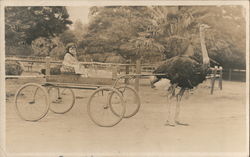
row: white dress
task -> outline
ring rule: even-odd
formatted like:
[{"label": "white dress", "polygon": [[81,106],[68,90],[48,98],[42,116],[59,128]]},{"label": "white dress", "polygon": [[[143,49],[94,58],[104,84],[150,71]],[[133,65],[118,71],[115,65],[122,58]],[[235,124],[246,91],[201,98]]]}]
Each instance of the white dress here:
[{"label": "white dress", "polygon": [[64,73],[78,73],[80,72],[80,68],[79,63],[77,59],[77,58],[72,55],[68,53],[66,53],[66,55],[64,57],[63,64],[62,62],[61,72]]}]

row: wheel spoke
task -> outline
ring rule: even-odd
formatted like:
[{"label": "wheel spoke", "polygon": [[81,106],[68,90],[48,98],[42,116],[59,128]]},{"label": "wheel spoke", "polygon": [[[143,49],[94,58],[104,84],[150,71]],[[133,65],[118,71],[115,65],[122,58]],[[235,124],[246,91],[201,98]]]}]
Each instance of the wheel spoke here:
[{"label": "wheel spoke", "polygon": [[[92,121],[96,124],[103,127],[110,127],[115,125],[121,121],[125,112],[125,107],[123,103],[122,97],[120,93],[121,92],[119,92],[113,88],[104,87],[106,88],[101,88],[95,91],[91,96],[88,103],[88,113]],[[110,104],[109,106],[110,101],[110,97],[111,93],[116,93],[119,97],[119,99],[118,106],[119,104],[122,112],[119,116],[114,115],[112,111],[110,109]]]},{"label": "wheel spoke", "polygon": [[17,91],[15,98],[15,103],[17,112],[20,117],[25,120],[30,121],[35,121],[39,120],[45,116],[47,114],[49,105],[47,92],[43,87],[38,84],[33,83],[29,83],[24,85]]},{"label": "wheel spoke", "polygon": [[51,101],[50,108],[51,111],[58,114],[62,114],[67,112],[70,111],[75,103],[75,96],[73,90],[68,88],[50,87],[48,91],[50,96]]},{"label": "wheel spoke", "polygon": [[[121,92],[121,93],[123,97],[124,103],[126,107],[126,112],[124,116],[124,118],[128,118],[134,116],[139,110],[141,104],[140,102],[140,98],[137,92],[131,87],[126,85],[127,86],[122,86],[117,88],[118,91]],[[110,107],[111,105],[111,110],[115,115],[119,116],[119,110],[116,109],[115,103],[115,99],[116,99],[114,95],[111,95],[111,102]]]}]

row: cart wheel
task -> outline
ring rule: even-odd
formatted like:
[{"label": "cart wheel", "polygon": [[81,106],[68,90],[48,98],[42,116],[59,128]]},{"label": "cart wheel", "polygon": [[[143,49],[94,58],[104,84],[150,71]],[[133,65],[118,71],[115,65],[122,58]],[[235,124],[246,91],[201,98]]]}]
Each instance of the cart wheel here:
[{"label": "cart wheel", "polygon": [[50,105],[49,109],[53,112],[59,114],[63,114],[71,110],[75,103],[75,95],[72,89],[67,88],[51,87],[48,90],[48,91],[50,98]]},{"label": "cart wheel", "polygon": [[[125,107],[121,93],[116,90],[116,89],[108,87],[103,87],[105,88],[100,88],[95,91],[90,97],[88,102],[88,106],[87,107],[88,113],[92,121],[99,126],[104,127],[111,127],[119,123],[122,119],[125,113]],[[114,114],[110,109],[110,97],[111,93],[116,99],[116,104],[112,104],[114,105],[111,107],[115,108],[117,115]]]},{"label": "cart wheel", "polygon": [[[122,94],[124,102],[126,109],[126,113],[124,114],[124,118],[129,118],[133,116],[138,112],[141,105],[140,98],[136,90],[129,86],[125,85],[117,88],[116,89]],[[114,100],[113,93],[110,97],[110,104],[111,110],[115,115],[119,115],[116,110],[117,109],[113,108],[113,102]]]},{"label": "cart wheel", "polygon": [[23,120],[30,121],[37,121],[41,119],[48,113],[49,105],[49,97],[47,92],[45,88],[38,84],[34,83],[27,83],[19,88],[15,96],[15,100],[16,110],[18,114]]}]

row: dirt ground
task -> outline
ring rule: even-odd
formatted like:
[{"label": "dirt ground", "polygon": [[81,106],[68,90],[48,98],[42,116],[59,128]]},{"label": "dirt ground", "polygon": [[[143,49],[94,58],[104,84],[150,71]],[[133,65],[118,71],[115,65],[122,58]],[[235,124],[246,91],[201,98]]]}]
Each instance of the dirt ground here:
[{"label": "dirt ground", "polygon": [[[188,99],[183,98],[182,102],[181,119],[189,124],[189,126],[179,126],[173,127],[165,126],[166,116],[166,106],[165,87],[168,82],[163,81],[158,84],[156,90],[149,87],[148,80],[141,80],[142,84],[140,88],[140,96],[142,104],[140,110],[135,116],[128,119],[124,119],[114,127],[108,128],[99,127],[92,122],[88,116],[87,111],[87,105],[88,96],[94,91],[78,90],[74,90],[77,97],[75,105],[71,111],[63,115],[59,115],[49,112],[47,116],[37,122],[27,122],[20,119],[15,111],[13,100],[16,89],[22,84],[31,80],[18,80],[14,79],[6,81],[6,90],[7,94],[6,107],[6,147],[7,151],[10,155],[26,153],[45,154],[53,156],[73,156],[73,154],[79,154],[92,156],[100,154],[114,154],[118,155],[137,154],[163,154],[195,152],[203,154],[204,152],[211,153],[226,153],[231,152],[238,153],[246,151],[246,83],[240,82],[233,82],[223,81],[223,91],[218,90],[217,84],[213,95],[209,95],[208,81],[204,83],[190,95]],[[41,82],[41,80],[33,81],[31,82]]]}]

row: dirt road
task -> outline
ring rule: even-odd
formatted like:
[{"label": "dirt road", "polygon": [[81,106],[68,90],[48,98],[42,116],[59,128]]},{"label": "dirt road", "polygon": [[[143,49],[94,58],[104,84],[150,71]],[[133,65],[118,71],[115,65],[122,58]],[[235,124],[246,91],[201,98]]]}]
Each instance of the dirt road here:
[{"label": "dirt road", "polygon": [[[214,95],[209,95],[209,90],[204,84],[200,87],[187,99],[183,99],[182,104],[181,118],[190,124],[189,126],[182,126],[170,127],[164,126],[166,118],[166,101],[164,88],[165,82],[158,84],[157,90],[151,89],[148,84],[140,86],[140,96],[142,101],[142,105],[137,115],[129,119],[124,119],[117,125],[111,128],[104,128],[96,126],[88,117],[86,105],[88,97],[84,97],[80,99],[76,99],[76,104],[70,112],[62,115],[57,115],[51,112],[44,118],[37,122],[28,122],[21,120],[15,112],[13,100],[13,95],[18,86],[26,81],[17,83],[17,80],[6,80],[6,88],[8,99],[6,105],[6,146],[8,153],[52,153],[56,156],[63,155],[66,157],[68,153],[91,155],[108,153],[109,154],[146,154],[155,153],[157,154],[193,152],[207,152],[211,153],[226,152],[244,152],[246,147],[246,100],[245,93],[246,83],[223,81],[223,90],[215,89]],[[94,91],[83,91],[75,90],[76,96],[89,95]]]}]

